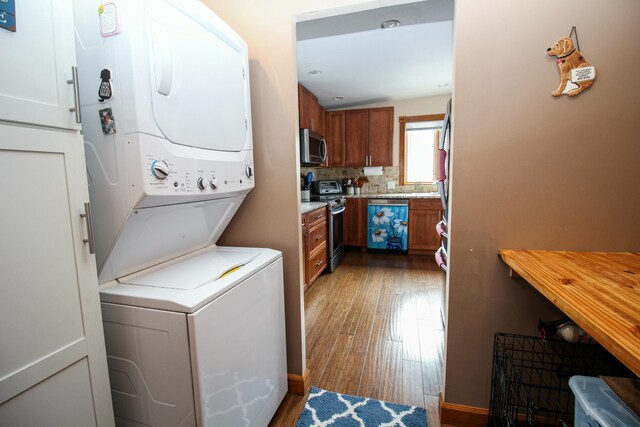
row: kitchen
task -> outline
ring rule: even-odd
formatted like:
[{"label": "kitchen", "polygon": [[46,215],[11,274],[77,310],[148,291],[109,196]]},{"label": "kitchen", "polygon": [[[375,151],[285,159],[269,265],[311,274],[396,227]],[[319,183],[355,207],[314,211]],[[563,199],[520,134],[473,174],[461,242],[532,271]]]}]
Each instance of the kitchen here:
[{"label": "kitchen", "polygon": [[[627,1],[602,2],[573,0],[562,4],[548,0],[533,3],[459,0],[455,3],[455,35],[453,95],[455,116],[451,211],[452,235],[448,281],[449,300],[444,408],[451,413],[480,413],[488,407],[493,333],[500,331],[530,334],[536,319],[557,317],[558,310],[525,282],[511,280],[506,266],[497,257],[499,248],[534,248],[613,251],[639,251],[640,177],[636,161],[640,157],[637,91],[629,74],[639,66],[637,55],[624,54],[638,51],[638,3]],[[303,378],[305,371],[305,343],[299,161],[295,23],[309,18],[335,15],[335,7],[344,13],[405,3],[400,1],[345,0],[266,3],[247,0],[232,2],[209,0],[204,2],[234,28],[248,42],[250,54],[252,105],[257,185],[220,240],[220,244],[273,247],[284,252],[288,370],[291,379]],[[568,35],[572,24],[578,26],[584,53],[600,68],[597,84],[577,98],[553,99],[549,93],[557,86],[557,66],[544,52],[558,37]]]},{"label": "kitchen", "polygon": [[[429,425],[439,425],[439,398],[442,391],[445,305],[444,276],[434,261],[435,252],[444,245],[435,227],[443,218],[443,205],[436,187],[435,159],[449,99],[452,71],[453,3],[446,1],[400,5],[302,22],[297,25],[302,220],[307,367],[312,385],[328,390],[426,407]],[[386,24],[399,27],[383,29]],[[425,147],[416,154],[416,147]]]},{"label": "kitchen", "polygon": [[[453,4],[447,0],[388,7],[301,22],[297,25],[300,143],[303,215],[316,206],[315,202],[338,198],[330,203],[333,214],[327,215],[330,270],[335,268],[333,252],[341,252],[342,247],[378,249],[384,246],[367,237],[373,224],[366,225],[369,213],[396,212],[388,228],[378,227],[374,239],[384,241],[398,240],[401,251],[433,253],[441,246],[434,227],[442,218],[443,208],[436,191],[434,166],[438,141],[450,94],[452,70]],[[314,260],[319,266],[308,264],[305,286],[324,268],[324,260]],[[394,226],[419,216],[418,227],[408,227],[408,235]],[[333,227],[334,218],[340,221],[340,227]],[[416,152],[417,147],[426,147],[424,152]]]}]

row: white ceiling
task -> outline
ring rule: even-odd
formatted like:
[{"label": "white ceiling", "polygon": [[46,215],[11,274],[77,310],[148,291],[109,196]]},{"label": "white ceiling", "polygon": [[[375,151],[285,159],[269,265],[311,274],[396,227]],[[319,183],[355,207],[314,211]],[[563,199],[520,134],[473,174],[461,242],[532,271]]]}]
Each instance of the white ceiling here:
[{"label": "white ceiling", "polygon": [[[453,0],[429,0],[301,22],[297,26],[297,40],[298,80],[319,98],[320,105],[328,109],[446,94],[451,93],[453,38]],[[399,20],[402,25],[392,30],[380,30],[381,23],[391,19]],[[339,101],[332,100],[336,96],[343,96],[345,100]],[[319,70],[322,74],[310,75],[311,70]],[[445,87],[437,86],[447,82]]]}]

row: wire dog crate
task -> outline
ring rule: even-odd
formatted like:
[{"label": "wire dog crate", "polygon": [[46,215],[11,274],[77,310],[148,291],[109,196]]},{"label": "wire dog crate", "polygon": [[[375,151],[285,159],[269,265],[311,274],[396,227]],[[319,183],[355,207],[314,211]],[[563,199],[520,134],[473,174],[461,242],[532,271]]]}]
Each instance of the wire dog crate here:
[{"label": "wire dog crate", "polygon": [[574,375],[596,376],[600,375],[623,376],[634,376],[630,371],[602,347],[597,344],[570,343],[565,341],[545,340],[538,337],[497,333],[494,338],[492,385],[489,418],[489,427],[542,426],[573,426],[574,410],[574,397],[568,385],[569,378]]}]

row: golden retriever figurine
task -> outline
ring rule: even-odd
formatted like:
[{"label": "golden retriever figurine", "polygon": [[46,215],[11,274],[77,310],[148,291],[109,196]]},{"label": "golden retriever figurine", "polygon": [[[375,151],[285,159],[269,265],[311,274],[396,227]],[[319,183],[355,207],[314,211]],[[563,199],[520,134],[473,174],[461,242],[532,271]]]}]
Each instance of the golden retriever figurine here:
[{"label": "golden retriever figurine", "polygon": [[[547,54],[551,56],[556,56],[556,61],[558,65],[560,73],[560,84],[558,88],[552,92],[552,96],[561,96],[564,92],[569,96],[575,96],[591,86],[595,77],[595,69],[591,65],[575,47],[572,38],[564,37],[555,42],[553,46],[547,49]],[[572,80],[572,70],[579,68],[583,69],[591,66],[591,70],[587,69],[587,79],[579,78]]]}]

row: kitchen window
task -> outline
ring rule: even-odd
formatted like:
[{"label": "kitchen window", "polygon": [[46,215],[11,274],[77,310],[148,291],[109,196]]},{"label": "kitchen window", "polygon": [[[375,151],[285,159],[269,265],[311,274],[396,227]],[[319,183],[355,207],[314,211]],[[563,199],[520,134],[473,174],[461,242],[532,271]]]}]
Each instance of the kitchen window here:
[{"label": "kitchen window", "polygon": [[400,185],[411,184],[430,184],[435,182],[436,164],[436,156],[444,114],[435,115],[405,116],[400,117]]}]

